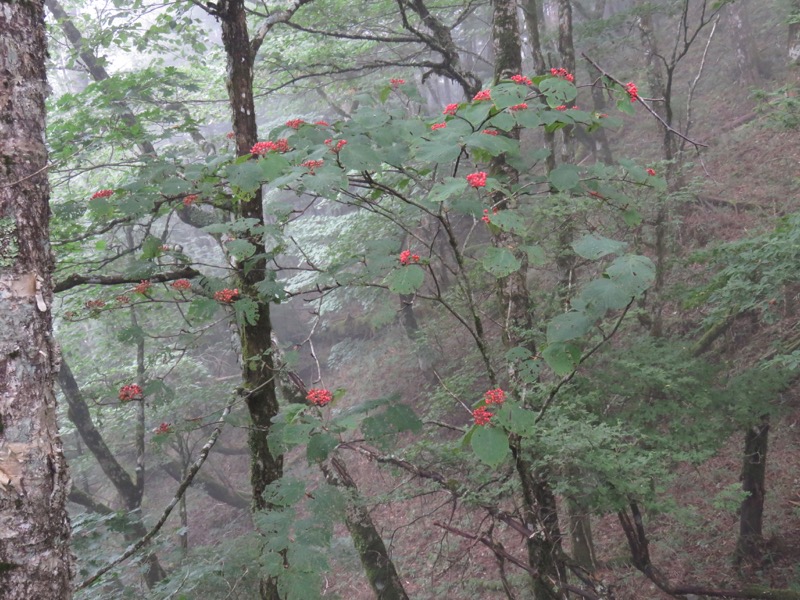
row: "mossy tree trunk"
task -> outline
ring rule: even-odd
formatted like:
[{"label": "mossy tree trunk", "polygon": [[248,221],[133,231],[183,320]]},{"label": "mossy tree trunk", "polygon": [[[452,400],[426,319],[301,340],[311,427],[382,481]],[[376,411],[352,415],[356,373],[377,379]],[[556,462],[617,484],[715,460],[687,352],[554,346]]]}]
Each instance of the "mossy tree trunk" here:
[{"label": "mossy tree trunk", "polygon": [[760,421],[752,426],[746,431],[745,438],[743,463],[741,475],[742,488],[748,495],[742,502],[740,509],[740,531],[736,551],[736,562],[759,560],[763,543],[762,532],[763,514],[765,495],[766,463],[768,443],[769,420],[766,415],[761,417]]},{"label": "mossy tree trunk", "polygon": [[46,46],[43,0],[2,2],[0,16],[0,595],[5,598],[61,600],[71,598],[71,574],[73,561],[69,546],[70,526],[66,508],[69,480],[57,426],[54,380],[60,358],[52,333],[53,259],[49,242],[49,191],[45,140]]}]

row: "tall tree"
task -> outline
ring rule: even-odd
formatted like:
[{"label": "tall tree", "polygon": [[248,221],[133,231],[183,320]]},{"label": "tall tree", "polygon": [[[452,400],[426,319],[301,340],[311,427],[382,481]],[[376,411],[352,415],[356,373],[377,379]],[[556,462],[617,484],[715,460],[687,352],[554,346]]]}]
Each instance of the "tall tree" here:
[{"label": "tall tree", "polygon": [[56,404],[52,386],[60,357],[52,335],[51,309],[53,260],[49,243],[49,187],[46,174],[47,152],[44,142],[46,81],[45,68],[46,45],[43,1],[3,2],[0,6],[0,221],[0,531],[0,589],[4,598],[36,598],[63,599],[71,597],[70,583],[72,559],[69,547],[69,523],[65,507],[68,490],[68,476],[56,422]]}]

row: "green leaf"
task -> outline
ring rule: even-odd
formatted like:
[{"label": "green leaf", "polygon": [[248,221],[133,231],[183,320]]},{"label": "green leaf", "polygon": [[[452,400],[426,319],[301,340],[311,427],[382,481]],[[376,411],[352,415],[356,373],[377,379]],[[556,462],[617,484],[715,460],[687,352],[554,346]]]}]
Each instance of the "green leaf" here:
[{"label": "green leaf", "polygon": [[556,189],[560,191],[568,191],[578,186],[580,179],[578,168],[574,165],[568,164],[561,164],[549,174],[549,180]]},{"label": "green leaf", "polygon": [[371,171],[376,169],[380,166],[381,161],[377,154],[370,141],[366,136],[357,136],[348,140],[348,144],[340,151],[339,156],[343,166],[347,169],[351,169],[360,171],[367,170]]},{"label": "green leaf", "polygon": [[510,453],[507,436],[505,432],[499,428],[483,426],[476,426],[470,440],[471,446],[476,456],[490,467],[496,467],[502,463]]},{"label": "green leaf", "polygon": [[[516,124],[515,117],[507,111],[504,111],[491,118],[491,119],[486,125],[504,131],[510,131],[514,126]],[[530,112],[529,110],[524,112]]]},{"label": "green leaf", "polygon": [[384,281],[388,286],[390,291],[399,294],[410,294],[417,291],[421,287],[424,282],[425,276],[425,271],[418,265],[411,265],[403,266],[393,269],[387,276]]},{"label": "green leaf", "polygon": [[386,410],[370,416],[364,419],[361,425],[361,430],[366,439],[382,447],[387,448],[392,446],[396,435],[405,431],[417,432],[421,429],[422,423],[416,416],[411,408],[402,404],[396,403],[388,406]]},{"label": "green leaf", "polygon": [[524,220],[516,211],[510,210],[502,210],[495,214],[491,215],[491,223],[503,230],[521,234],[525,232],[526,228]]},{"label": "green leaf", "polygon": [[655,275],[655,266],[649,258],[641,255],[628,255],[619,257],[610,265],[605,274],[625,293],[630,297],[637,296],[643,292],[652,285]]},{"label": "green leaf", "polygon": [[190,183],[181,178],[173,177],[174,178],[169,178],[160,183],[159,188],[160,188],[160,192],[166,196],[176,196],[188,193],[191,189]]},{"label": "green leaf", "polygon": [[252,298],[241,298],[233,303],[238,323],[246,323],[251,326],[256,324],[258,320],[258,305]]},{"label": "green leaf", "polygon": [[209,319],[214,316],[218,308],[218,303],[211,298],[197,297],[190,302],[187,314],[190,320],[204,321]]},{"label": "green leaf", "polygon": [[544,250],[541,246],[535,245],[531,245],[529,246],[524,246],[522,249],[527,253],[528,257],[529,263],[536,266],[540,266],[546,264],[547,260]]},{"label": "green leaf", "polygon": [[477,148],[485,150],[494,157],[504,153],[514,153],[518,151],[519,145],[518,141],[503,135],[488,135],[481,132],[477,132],[470,135],[466,140],[466,144],[469,149],[473,149]]},{"label": "green leaf", "polygon": [[547,339],[549,344],[566,341],[580,337],[587,333],[592,328],[593,320],[587,316],[584,312],[574,311],[571,311],[558,315],[549,322],[547,326]]},{"label": "green leaf", "polygon": [[577,97],[577,89],[573,84],[564,79],[555,77],[551,77],[542,81],[538,86],[540,91],[545,94],[548,104],[552,107],[563,105]]},{"label": "green leaf", "polygon": [[623,219],[626,224],[630,227],[636,227],[642,223],[642,217],[640,213],[634,209],[628,209],[623,212]]},{"label": "green leaf", "polygon": [[249,160],[243,163],[230,165],[226,170],[226,175],[229,180],[230,184],[245,193],[252,193],[258,190],[262,183],[262,168],[259,161]]},{"label": "green leaf", "polygon": [[505,277],[518,270],[521,266],[521,262],[511,251],[506,248],[501,248],[490,247],[486,251],[482,261],[483,266],[486,271],[499,278]]},{"label": "green leaf", "polygon": [[267,182],[274,180],[292,167],[283,155],[272,152],[260,158],[257,163],[260,170],[261,180]]},{"label": "green leaf", "polygon": [[492,100],[496,107],[501,110],[514,105],[522,103],[525,99],[527,92],[529,91],[527,87],[511,83],[503,83],[492,88]]},{"label": "green leaf", "polygon": [[162,243],[160,239],[149,234],[142,243],[142,251],[141,258],[147,260],[157,257],[161,254],[161,250],[160,250]]},{"label": "green leaf", "polygon": [[243,239],[233,239],[226,242],[225,245],[227,252],[238,260],[243,260],[252,256],[256,250],[256,246],[250,242]]},{"label": "green leaf", "polygon": [[618,253],[624,249],[627,245],[626,243],[595,235],[589,234],[571,244],[573,249],[580,257],[592,260],[596,260],[611,253]]},{"label": "green leaf", "polygon": [[631,300],[633,296],[625,291],[626,290],[610,279],[604,278],[589,282],[581,291],[577,298],[573,300],[572,305],[573,307],[584,310],[598,318],[602,317],[608,310],[613,310],[625,308]]},{"label": "green leaf", "polygon": [[441,182],[434,185],[428,197],[428,201],[435,203],[442,202],[454,196],[460,196],[466,190],[467,184],[465,178],[459,178],[447,177]]},{"label": "green leaf", "polygon": [[542,352],[542,356],[545,361],[551,368],[557,376],[565,376],[571,373],[576,367],[580,358],[580,349],[573,344],[558,342],[548,345]]},{"label": "green leaf", "polygon": [[326,460],[331,451],[338,445],[337,439],[328,433],[324,432],[318,434],[312,435],[309,439],[306,451],[308,464],[320,462]]}]

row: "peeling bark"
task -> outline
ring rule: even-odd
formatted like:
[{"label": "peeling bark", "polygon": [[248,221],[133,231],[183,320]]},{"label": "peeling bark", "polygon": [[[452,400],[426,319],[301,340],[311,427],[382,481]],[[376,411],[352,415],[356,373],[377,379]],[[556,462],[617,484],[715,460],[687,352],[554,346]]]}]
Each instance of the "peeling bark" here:
[{"label": "peeling bark", "polygon": [[69,479],[57,427],[54,379],[60,359],[52,334],[52,280],[53,258],[49,243],[49,187],[47,179],[47,151],[45,146],[46,48],[43,1],[31,0],[24,2],[3,2],[0,6],[0,594],[5,598],[61,600],[71,598],[71,569],[73,561],[69,546],[70,526],[66,510]]}]

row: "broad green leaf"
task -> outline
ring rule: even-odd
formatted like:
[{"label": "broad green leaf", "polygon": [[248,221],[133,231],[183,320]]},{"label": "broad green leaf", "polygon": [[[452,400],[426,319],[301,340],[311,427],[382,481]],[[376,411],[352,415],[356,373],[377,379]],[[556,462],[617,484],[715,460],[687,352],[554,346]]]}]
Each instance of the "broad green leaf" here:
[{"label": "broad green leaf", "polygon": [[467,181],[463,178],[459,178],[447,177],[440,183],[434,185],[428,197],[429,202],[443,202],[451,197],[460,195],[467,189]]},{"label": "broad green leaf", "polygon": [[244,297],[234,302],[233,304],[238,322],[243,324],[245,323],[252,326],[256,324],[258,320],[258,304],[253,299]]},{"label": "broad green leaf", "polygon": [[578,186],[580,179],[578,168],[574,165],[568,164],[561,164],[549,174],[549,180],[556,189],[560,191],[568,191]]},{"label": "broad green leaf", "polygon": [[521,247],[527,253],[529,262],[531,265],[540,266],[546,264],[547,260],[544,250],[541,246],[535,245]]},{"label": "broad green leaf", "polygon": [[611,253],[618,253],[624,249],[627,245],[626,243],[595,235],[589,234],[571,244],[573,249],[580,257],[592,260],[596,260]]},{"label": "broad green leaf", "polygon": [[173,177],[174,178],[169,178],[160,183],[160,192],[166,196],[176,196],[188,193],[191,189],[191,184],[184,179]]},{"label": "broad green leaf", "polygon": [[160,239],[149,234],[142,243],[142,251],[141,258],[146,260],[154,258],[161,254],[161,250],[160,250],[162,243]]},{"label": "broad green leaf", "polygon": [[622,292],[627,294],[631,297],[639,295],[652,285],[655,275],[655,266],[649,258],[641,255],[625,255],[617,258],[606,270],[606,274],[615,285],[619,286]]},{"label": "broad green leaf", "polygon": [[544,80],[538,85],[539,89],[545,96],[549,105],[552,107],[563,105],[577,97],[577,89],[573,84],[562,78],[551,77]]},{"label": "broad green leaf", "polygon": [[424,282],[425,274],[424,270],[418,265],[411,265],[403,266],[393,269],[384,280],[391,292],[399,294],[409,294],[418,290]]},{"label": "broad green leaf", "polygon": [[497,156],[504,153],[513,153],[518,151],[519,145],[518,141],[503,135],[492,136],[479,132],[470,135],[466,140],[466,144],[469,149],[479,148],[487,151],[493,156]]},{"label": "broad green leaf", "polygon": [[197,297],[190,302],[187,314],[190,320],[195,320],[204,321],[211,318],[215,314],[218,309],[218,303],[214,300],[210,298],[201,297]]},{"label": "broad green leaf", "polygon": [[530,128],[530,129],[539,127],[542,123],[542,118],[540,112],[532,107],[527,110],[515,111],[513,114],[513,118],[517,125],[523,128]]},{"label": "broad green leaf", "polygon": [[338,445],[337,439],[328,433],[323,432],[310,436],[306,450],[307,460],[309,464],[326,460],[331,451]]},{"label": "broad green leaf", "polygon": [[588,317],[585,313],[576,311],[571,311],[558,315],[549,322],[547,326],[547,339],[549,344],[566,341],[580,337],[587,333],[592,328],[593,320]]},{"label": "broad green leaf", "polygon": [[580,358],[580,350],[573,344],[558,342],[548,345],[542,352],[542,356],[545,361],[551,368],[557,376],[565,376],[572,372],[576,367]]},{"label": "broad green leaf", "polygon": [[491,215],[491,223],[503,230],[518,233],[523,233],[526,229],[525,221],[515,210],[502,210],[495,214]]},{"label": "broad green leaf", "polygon": [[259,189],[262,183],[263,174],[259,161],[249,160],[239,164],[232,164],[226,169],[226,173],[231,185],[239,189],[245,193],[252,193]]},{"label": "broad green leaf", "polygon": [[345,168],[359,171],[366,170],[375,170],[380,166],[381,161],[370,141],[366,136],[357,136],[348,140],[348,144],[339,152],[339,157],[342,163]]},{"label": "broad green leaf", "polygon": [[492,100],[496,107],[501,110],[514,105],[522,103],[525,99],[527,92],[529,91],[527,87],[518,85],[514,83],[501,83],[492,88]]},{"label": "broad green leaf", "polygon": [[507,436],[505,432],[499,428],[483,426],[476,426],[470,440],[471,446],[476,456],[490,467],[495,467],[502,463],[510,453]]},{"label": "broad green leaf", "polygon": [[489,247],[486,251],[482,261],[483,266],[488,272],[497,277],[505,277],[518,270],[521,266],[521,262],[511,251],[506,248]]},{"label": "broad green leaf", "polygon": [[503,111],[491,118],[487,125],[487,126],[496,128],[503,131],[510,131],[516,123],[515,118],[512,114],[506,111]]},{"label": "broad green leaf", "polygon": [[247,240],[241,239],[231,239],[225,243],[226,251],[232,256],[239,260],[243,260],[252,256],[256,250],[256,246]]},{"label": "broad green leaf", "polygon": [[262,181],[269,182],[279,177],[291,167],[288,161],[283,155],[272,152],[258,159],[258,164]]},{"label": "broad green leaf", "polygon": [[605,314],[607,310],[615,310],[625,308],[631,300],[633,296],[622,287],[612,280],[607,278],[590,281],[581,291],[577,298],[573,300],[572,305],[576,308],[580,308],[597,317],[601,317]]}]

